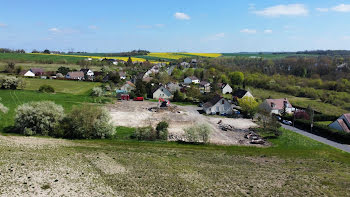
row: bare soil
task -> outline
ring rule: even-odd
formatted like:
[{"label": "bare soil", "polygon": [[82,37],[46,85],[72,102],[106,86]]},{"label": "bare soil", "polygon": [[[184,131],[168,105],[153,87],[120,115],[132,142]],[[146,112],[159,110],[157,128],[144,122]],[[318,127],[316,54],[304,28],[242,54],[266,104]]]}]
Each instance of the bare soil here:
[{"label": "bare soil", "polygon": [[[145,101],[141,102],[133,101],[119,101],[114,104],[108,106],[114,126],[141,127],[150,125],[155,126],[159,121],[165,120],[169,122],[169,134],[176,135],[184,135],[184,129],[190,126],[198,124],[207,124],[211,127],[213,131],[210,136],[210,143],[225,145],[250,145],[248,140],[244,138],[244,132],[241,130],[249,130],[249,128],[258,126],[250,119],[236,119],[219,116],[211,116],[203,115],[198,112],[201,108],[194,106],[185,106],[171,105],[170,109],[150,110],[157,107],[158,103]],[[220,120],[225,124],[233,125],[238,131],[223,131],[219,129],[217,124]]]}]

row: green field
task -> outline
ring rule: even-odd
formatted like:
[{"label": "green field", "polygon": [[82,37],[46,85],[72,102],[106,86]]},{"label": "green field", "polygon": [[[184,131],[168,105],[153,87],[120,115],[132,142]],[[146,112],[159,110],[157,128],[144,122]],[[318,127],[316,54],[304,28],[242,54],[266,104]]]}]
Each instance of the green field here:
[{"label": "green field", "polygon": [[1,101],[8,109],[9,107],[9,111],[6,115],[1,115],[0,122],[0,131],[5,127],[13,125],[14,116],[15,109],[18,105],[32,101],[40,101],[49,100],[54,102],[63,106],[65,110],[70,110],[73,105],[79,105],[86,102],[92,102],[92,98],[87,95],[77,95],[61,93],[50,94],[44,93],[40,93],[36,91],[22,90],[0,90],[0,98],[3,100]]},{"label": "green field", "polygon": [[67,93],[77,95],[83,95],[83,94],[87,95],[93,87],[97,87],[101,85],[101,83],[95,82],[76,81],[68,80],[61,80],[45,79],[29,78],[25,78],[26,85],[24,89],[27,90],[38,90],[40,86],[44,85],[48,85],[52,86],[55,90],[56,92],[63,93]]},{"label": "green field", "polygon": [[317,55],[301,54],[292,53],[286,54],[281,54],[263,53],[228,53],[222,53],[222,57],[249,57],[271,59],[277,59],[289,57],[304,57],[311,56],[315,56]]},{"label": "green field", "polygon": [[269,90],[262,89],[249,87],[249,89],[256,98],[265,99],[270,97],[273,98],[288,98],[292,105],[294,104],[295,105],[306,108],[307,108],[309,104],[311,106],[317,111],[326,114],[330,115],[334,115],[338,116],[342,114],[347,113],[350,108],[350,103],[346,106],[339,107],[331,104],[321,102],[320,100],[315,100],[308,98],[291,96],[291,95],[279,92],[277,92]]},{"label": "green field", "polygon": [[67,56],[49,55],[32,54],[28,53],[27,54],[15,53],[1,53],[0,56],[0,60],[1,62],[12,61],[25,63],[25,62],[29,63],[30,62],[34,62],[38,63],[42,62],[42,63],[46,62],[57,63],[61,63],[66,62],[64,63],[74,64],[78,62],[80,60],[87,59],[83,57],[71,57]]},{"label": "green field", "polygon": [[[76,196],[84,194],[92,196],[255,196],[347,196],[350,192],[350,158],[348,154],[289,131],[283,130],[283,135],[278,139],[271,140],[272,147],[264,148],[237,146],[188,145],[166,142],[143,142],[119,140],[64,140],[47,138],[10,136],[0,136],[0,153],[2,157],[0,164],[1,175],[0,180],[0,193],[10,196],[16,195],[27,195],[34,196],[38,193],[49,195],[59,192],[65,196]],[[128,133],[124,127],[124,135]],[[10,178],[14,176],[20,178]]]}]

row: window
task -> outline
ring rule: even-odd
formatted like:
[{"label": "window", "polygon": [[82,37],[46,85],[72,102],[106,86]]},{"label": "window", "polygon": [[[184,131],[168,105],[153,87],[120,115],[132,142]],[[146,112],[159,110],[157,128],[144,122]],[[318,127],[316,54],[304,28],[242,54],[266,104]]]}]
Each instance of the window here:
[{"label": "window", "polygon": [[226,101],[222,100],[222,104],[225,104],[225,102]]}]

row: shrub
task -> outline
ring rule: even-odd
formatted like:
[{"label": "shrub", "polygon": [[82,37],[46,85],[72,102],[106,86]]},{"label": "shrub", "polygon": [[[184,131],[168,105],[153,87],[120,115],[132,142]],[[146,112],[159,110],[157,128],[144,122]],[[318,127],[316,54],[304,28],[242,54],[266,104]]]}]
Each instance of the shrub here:
[{"label": "shrub", "polygon": [[167,140],[168,138],[168,128],[169,126],[167,122],[166,121],[162,121],[158,123],[156,127],[157,139]]},{"label": "shrub", "polygon": [[155,129],[151,126],[146,126],[148,127],[142,127],[136,128],[134,133],[133,136],[135,138],[138,140],[148,140],[152,141],[156,139],[157,138],[157,134]]},{"label": "shrub", "polygon": [[99,97],[103,96],[103,89],[100,87],[95,87],[92,89],[91,96],[95,97]]},{"label": "shrub", "polygon": [[32,136],[36,134],[36,132],[31,130],[30,128],[25,128],[23,132],[24,135],[28,136]]},{"label": "shrub", "polygon": [[85,105],[81,106],[77,106],[73,107],[72,111],[61,121],[61,125],[60,129],[62,129],[63,137],[73,139],[99,139],[108,138],[112,136],[113,132],[113,127],[110,122],[110,116],[106,109],[101,107],[89,105]]},{"label": "shrub", "polygon": [[209,142],[209,136],[211,132],[211,130],[210,126],[206,125],[207,124],[203,124],[201,125],[192,126],[190,127],[185,129],[185,136],[188,142],[200,142],[205,143]]},{"label": "shrub", "polygon": [[[0,112],[5,113],[9,112],[8,111],[8,108],[1,103],[0,104]],[[0,102],[2,100],[0,97]]]},{"label": "shrub", "polygon": [[3,76],[5,77],[0,77],[0,87],[4,89],[17,89],[17,87],[19,87],[23,88],[24,86],[24,81],[20,78],[15,77],[11,76]]},{"label": "shrub", "polygon": [[57,127],[59,121],[63,119],[64,115],[64,111],[62,106],[58,105],[53,102],[49,101],[41,101],[39,102],[32,102],[20,105],[16,109],[15,122],[15,126],[19,132],[24,134],[25,130],[30,131],[27,129],[30,129],[37,134],[50,135]]},{"label": "shrub", "polygon": [[48,93],[54,93],[55,91],[53,87],[49,85],[42,85],[41,87],[40,85],[39,92]]}]

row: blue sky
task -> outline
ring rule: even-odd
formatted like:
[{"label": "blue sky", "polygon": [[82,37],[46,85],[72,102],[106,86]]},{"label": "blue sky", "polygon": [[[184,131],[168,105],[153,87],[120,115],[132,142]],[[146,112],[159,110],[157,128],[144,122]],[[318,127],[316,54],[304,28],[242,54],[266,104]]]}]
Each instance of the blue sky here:
[{"label": "blue sky", "polygon": [[2,0],[0,10],[0,47],[17,49],[22,48],[29,51],[33,49],[68,50],[95,52],[117,52],[135,49],[145,49],[155,52],[176,52],[180,51],[195,52],[287,51],[323,49],[350,49],[350,1],[322,0],[298,1],[275,0],[267,1],[219,0],[215,1],[203,0],[176,0],[178,1],[160,0],[109,1],[105,0],[97,1],[68,1],[64,0],[56,1],[36,1]]}]

